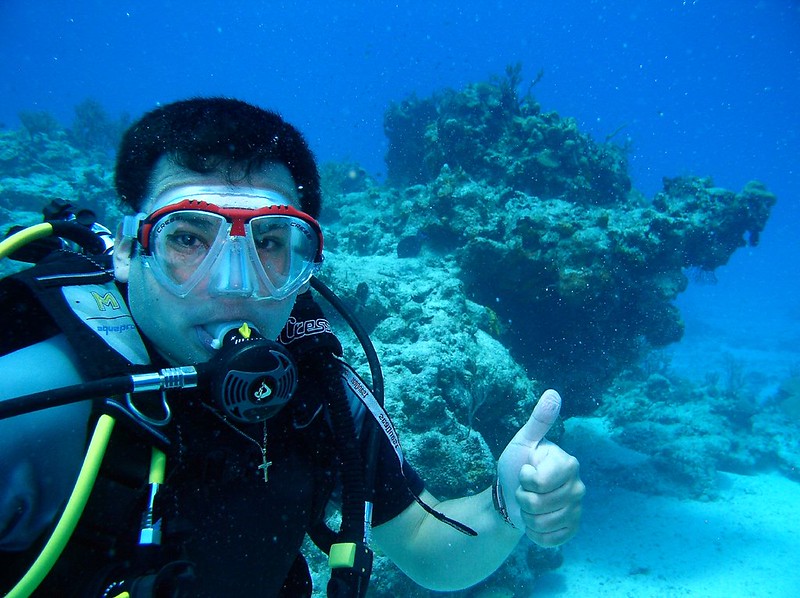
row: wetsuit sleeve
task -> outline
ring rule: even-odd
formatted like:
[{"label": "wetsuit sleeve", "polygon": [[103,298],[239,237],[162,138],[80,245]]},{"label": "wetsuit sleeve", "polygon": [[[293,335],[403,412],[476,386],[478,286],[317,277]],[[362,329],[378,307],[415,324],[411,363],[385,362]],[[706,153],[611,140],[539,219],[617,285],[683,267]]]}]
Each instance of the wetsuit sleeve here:
[{"label": "wetsuit sleeve", "polygon": [[401,471],[400,463],[391,445],[386,437],[381,434],[380,448],[376,476],[374,509],[373,516],[373,525],[378,526],[394,518],[407,508],[415,500],[413,495],[419,495],[424,488],[424,482],[411,465],[405,460]]}]

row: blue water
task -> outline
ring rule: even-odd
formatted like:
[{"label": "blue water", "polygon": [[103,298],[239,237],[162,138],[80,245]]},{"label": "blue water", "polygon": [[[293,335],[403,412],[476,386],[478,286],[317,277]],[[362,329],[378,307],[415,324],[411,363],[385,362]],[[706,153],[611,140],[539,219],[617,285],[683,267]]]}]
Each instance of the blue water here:
[{"label": "blue water", "polygon": [[754,319],[782,309],[800,319],[795,262],[800,255],[796,226],[798,222],[800,121],[800,6],[796,0],[703,0],[514,2],[510,1],[228,2],[209,0],[141,0],[134,2],[5,0],[0,7],[0,122],[16,127],[18,110],[49,110],[68,124],[73,106],[89,96],[101,101],[111,114],[126,112],[135,116],[160,103],[200,93],[237,96],[278,110],[305,130],[320,159],[354,159],[376,174],[384,172],[382,119],[386,106],[414,92],[422,96],[445,87],[456,87],[502,73],[506,65],[521,62],[530,81],[542,68],[544,77],[534,90],[543,107],[577,119],[580,126],[600,139],[626,124],[616,139],[633,141],[631,167],[636,186],[649,196],[659,190],[661,177],[685,174],[712,175],[717,185],[738,189],[751,178],[762,179],[780,199],[759,249],[738,252],[712,292],[704,288],[699,303],[690,291],[681,301],[684,308],[713,309],[716,314],[756,305]]},{"label": "blue water", "polygon": [[774,368],[774,375],[800,364],[800,202],[800,3],[795,0],[563,0],[556,2],[522,0],[445,2],[433,0],[382,1],[242,2],[216,0],[58,1],[3,0],[0,6],[0,123],[16,127],[18,111],[48,110],[69,124],[73,106],[90,96],[100,101],[113,116],[125,111],[135,117],[158,103],[193,95],[225,94],[278,110],[305,131],[320,159],[354,159],[378,177],[384,172],[383,114],[389,102],[482,80],[520,61],[527,81],[545,73],[534,91],[543,108],[571,117],[599,140],[625,125],[615,140],[632,142],[631,168],[635,186],[650,196],[659,190],[662,176],[712,175],[717,185],[738,190],[750,179],[762,179],[780,199],[758,247],[739,250],[728,265],[718,270],[716,286],[693,286],[678,300],[687,322],[684,359],[677,348],[677,362],[697,365],[698,352],[733,348],[755,357],[751,367]]}]

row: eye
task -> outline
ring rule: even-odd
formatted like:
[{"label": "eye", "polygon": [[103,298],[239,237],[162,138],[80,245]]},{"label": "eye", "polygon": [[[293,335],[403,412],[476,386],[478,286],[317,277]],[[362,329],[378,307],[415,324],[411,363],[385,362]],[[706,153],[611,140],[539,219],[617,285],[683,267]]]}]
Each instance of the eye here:
[{"label": "eye", "polygon": [[281,250],[285,246],[285,242],[281,237],[268,235],[255,239],[256,248],[260,251],[268,251],[272,252]]},{"label": "eye", "polygon": [[289,233],[288,228],[284,223],[273,223],[267,225],[255,226],[253,228],[254,239],[253,240],[256,247],[259,252],[280,252],[285,250],[289,239]]},{"label": "eye", "polygon": [[197,236],[188,232],[177,232],[169,235],[168,240],[169,244],[176,249],[186,249],[184,250],[196,249],[202,246],[205,247],[206,243]]},{"label": "eye", "polygon": [[211,246],[219,227],[219,219],[212,219],[202,216],[196,216],[182,211],[171,216],[155,228],[156,236],[162,240],[155,245],[174,255],[176,259],[180,256],[185,256],[205,254]]}]

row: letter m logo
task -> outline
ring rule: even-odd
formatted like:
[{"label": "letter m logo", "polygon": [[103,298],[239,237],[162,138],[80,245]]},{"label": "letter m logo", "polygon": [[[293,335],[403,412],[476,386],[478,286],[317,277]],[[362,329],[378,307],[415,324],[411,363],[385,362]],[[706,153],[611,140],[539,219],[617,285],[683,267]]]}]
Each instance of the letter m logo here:
[{"label": "letter m logo", "polygon": [[98,311],[104,311],[108,308],[115,310],[121,309],[117,300],[112,293],[108,292],[101,296],[98,292],[92,291],[91,293],[97,304]]}]

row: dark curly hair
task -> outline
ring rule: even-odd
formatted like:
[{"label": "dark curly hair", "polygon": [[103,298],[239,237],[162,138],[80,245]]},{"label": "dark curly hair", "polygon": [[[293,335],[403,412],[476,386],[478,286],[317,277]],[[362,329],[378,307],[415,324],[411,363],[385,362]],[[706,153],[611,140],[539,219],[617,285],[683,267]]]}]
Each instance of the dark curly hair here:
[{"label": "dark curly hair", "polygon": [[123,137],[117,157],[115,172],[115,183],[119,198],[133,210],[139,211],[145,199],[150,178],[159,159],[167,154],[180,166],[199,173],[222,171],[230,178],[234,172],[247,175],[269,163],[282,163],[288,168],[297,186],[302,210],[317,219],[321,206],[319,173],[315,159],[302,134],[279,115],[239,100],[224,98],[195,98],[167,104],[147,113],[127,130]]}]

